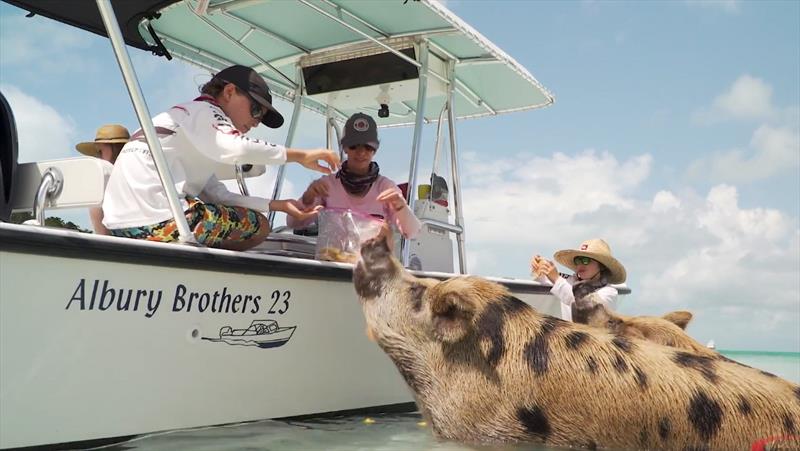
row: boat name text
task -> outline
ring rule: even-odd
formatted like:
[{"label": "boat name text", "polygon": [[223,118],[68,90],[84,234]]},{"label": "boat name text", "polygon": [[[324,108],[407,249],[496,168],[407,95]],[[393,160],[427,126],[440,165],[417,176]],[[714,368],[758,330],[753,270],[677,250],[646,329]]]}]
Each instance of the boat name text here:
[{"label": "boat name text", "polygon": [[[257,314],[268,305],[266,313],[283,315],[289,310],[291,294],[290,290],[273,290],[269,296],[233,293],[227,286],[213,292],[191,291],[183,284],[177,284],[172,299],[172,312],[189,312],[193,311],[219,313],[244,313]],[[87,288],[87,280],[81,278],[66,305],[65,310],[96,310],[105,311],[110,309],[118,311],[145,311],[144,316],[151,319],[158,310],[163,298],[163,290],[110,287],[109,281],[96,279],[89,282],[92,286]]]}]

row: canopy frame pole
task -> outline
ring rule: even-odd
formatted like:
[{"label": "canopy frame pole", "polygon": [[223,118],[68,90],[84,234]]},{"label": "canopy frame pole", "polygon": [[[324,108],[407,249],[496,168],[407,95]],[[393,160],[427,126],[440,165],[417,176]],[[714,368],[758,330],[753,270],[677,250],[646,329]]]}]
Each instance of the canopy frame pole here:
[{"label": "canopy frame pole", "polygon": [[[409,208],[414,212],[417,181],[417,174],[420,151],[424,120],[424,115],[427,91],[428,69],[428,60],[429,52],[427,40],[422,40],[419,44],[419,58],[421,66],[419,71],[418,86],[417,107],[412,145],[412,151],[406,197]],[[401,239],[402,261],[404,267],[408,267],[410,260],[410,240]]]},{"label": "canopy frame pole", "polygon": [[341,138],[341,132],[335,119],[332,114],[333,110],[329,106],[326,111],[326,149],[333,149],[334,144],[339,150],[339,156],[341,161],[344,161],[344,149],[340,146]]},{"label": "canopy frame pole", "polygon": [[449,61],[447,69],[449,78],[452,82],[448,85],[447,98],[449,139],[451,154],[451,172],[453,187],[453,195],[455,218],[455,226],[461,230],[456,235],[460,274],[467,274],[467,269],[465,239],[465,228],[462,208],[461,188],[459,172],[456,132],[455,97],[455,61]]},{"label": "canopy frame pole", "polygon": [[298,50],[306,54],[312,53],[309,49],[283,36],[265,29],[264,28],[249,21],[229,11],[222,10],[222,15],[237,21],[251,28],[251,30],[255,30],[271,38],[293,47]]},{"label": "canopy frame pole", "polygon": [[[292,144],[299,121],[301,111],[303,95],[303,79],[301,69],[298,65],[297,69],[299,82],[296,86],[294,96],[294,101],[292,117],[285,142],[285,147],[288,149]],[[285,178],[286,164],[282,164],[278,169],[271,199],[278,199],[281,194],[282,188]],[[273,226],[275,215],[275,211],[270,210],[268,214],[268,219],[270,230],[274,230]]]},{"label": "canopy frame pole", "polygon": [[440,155],[442,136],[442,125],[444,118],[444,116],[448,109],[448,102],[446,101],[442,108],[438,118],[437,125],[435,140],[434,151],[433,166],[432,173],[436,173],[438,169],[438,164]]},{"label": "canopy frame pole", "polygon": [[156,132],[128,53],[110,0],[95,0],[110,41],[127,89],[152,156],[172,213],[179,233],[178,242],[184,244],[198,244],[185,216],[168,164]]},{"label": "canopy frame pole", "polygon": [[262,58],[239,40],[232,36],[220,27],[204,16],[199,14],[187,4],[187,6],[193,14],[220,35],[236,46],[241,50],[249,55],[261,64],[263,64],[286,81],[291,87],[295,88],[299,85],[274,66]]},{"label": "canopy frame pole", "polygon": [[341,6],[331,2],[330,0],[321,0],[326,4],[331,7],[335,8],[342,13],[346,14],[385,38],[390,38],[389,34],[386,33],[357,15],[348,10]]},{"label": "canopy frame pole", "polygon": [[301,3],[334,21],[363,37],[384,48],[402,59],[418,68],[421,68],[421,63],[409,57],[401,52],[373,37],[333,15],[306,0],[297,0]]}]

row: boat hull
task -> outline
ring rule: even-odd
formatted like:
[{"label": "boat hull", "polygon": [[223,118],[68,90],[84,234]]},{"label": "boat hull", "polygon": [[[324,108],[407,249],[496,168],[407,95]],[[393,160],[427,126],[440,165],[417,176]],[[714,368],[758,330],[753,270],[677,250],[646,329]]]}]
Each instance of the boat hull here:
[{"label": "boat hull", "polygon": [[[174,429],[349,410],[411,402],[412,396],[390,360],[366,336],[364,319],[351,282],[351,267],[341,265],[174,245],[170,246],[68,232],[0,224],[0,448],[84,441]],[[221,327],[246,328],[255,320],[276,320],[281,329],[294,327],[294,331],[264,346],[244,346],[219,341]],[[541,310],[557,313],[558,304],[543,287],[514,293]]]}]

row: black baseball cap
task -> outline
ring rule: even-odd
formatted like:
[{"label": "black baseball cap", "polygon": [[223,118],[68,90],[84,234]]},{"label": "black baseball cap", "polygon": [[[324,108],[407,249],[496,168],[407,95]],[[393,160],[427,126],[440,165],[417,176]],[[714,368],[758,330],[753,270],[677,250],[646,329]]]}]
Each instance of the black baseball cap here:
[{"label": "black baseball cap", "polygon": [[261,122],[268,127],[273,128],[280,128],[284,122],[284,117],[272,106],[272,97],[269,89],[265,81],[256,71],[249,67],[240,65],[236,65],[223,69],[213,77],[233,84],[248,95],[255,101],[267,110]]},{"label": "black baseball cap", "polygon": [[346,121],[343,132],[343,136],[340,142],[343,147],[348,147],[366,144],[375,149],[379,148],[379,142],[376,121],[370,116],[363,113],[356,113]]}]

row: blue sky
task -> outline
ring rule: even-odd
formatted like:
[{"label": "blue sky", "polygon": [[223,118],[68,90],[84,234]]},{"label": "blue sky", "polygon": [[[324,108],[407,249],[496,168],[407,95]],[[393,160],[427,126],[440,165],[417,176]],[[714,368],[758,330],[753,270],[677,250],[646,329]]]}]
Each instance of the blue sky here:
[{"label": "blue sky", "polygon": [[[527,277],[529,255],[573,247],[589,237],[604,237],[627,268],[633,293],[621,303],[623,313],[657,315],[683,308],[696,314],[688,332],[702,342],[713,338],[721,348],[800,351],[800,13],[800,1],[728,1],[578,2],[449,0],[445,5],[517,60],[556,96],[556,104],[546,109],[458,123],[470,271],[476,274]],[[26,19],[22,10],[0,3],[0,87],[17,114],[22,161],[75,156],[74,143],[92,138],[98,124],[116,122],[138,128],[108,41],[40,17]],[[182,62],[171,63],[131,48],[131,55],[152,114],[193,97],[208,74]],[[384,130],[378,159],[385,174],[402,182],[407,176],[411,129]],[[322,147],[322,120],[310,115],[303,119],[296,146]],[[315,175],[291,166],[286,196],[296,196]],[[432,139],[425,139],[421,161],[423,179],[430,169]],[[258,128],[256,135],[282,142],[286,131]],[[70,212],[62,215],[87,224],[85,212]],[[267,192],[270,178],[266,175],[254,192]],[[291,107],[281,102],[277,106],[288,115]]]}]

